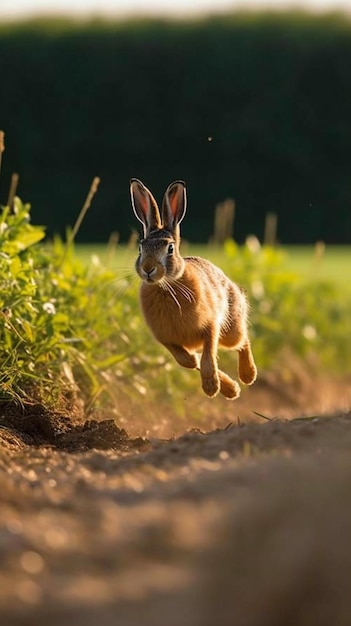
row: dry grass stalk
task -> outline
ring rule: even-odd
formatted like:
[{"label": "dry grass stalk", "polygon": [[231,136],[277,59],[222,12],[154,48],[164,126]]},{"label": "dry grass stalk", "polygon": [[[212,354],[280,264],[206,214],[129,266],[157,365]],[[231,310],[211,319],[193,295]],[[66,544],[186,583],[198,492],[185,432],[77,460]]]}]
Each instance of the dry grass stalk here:
[{"label": "dry grass stalk", "polygon": [[7,205],[10,209],[12,208],[17,189],[19,180],[19,174],[17,173],[13,173],[11,179],[10,187],[9,192],[7,203]]},{"label": "dry grass stalk", "polygon": [[235,203],[233,199],[229,198],[223,202],[218,204],[215,209],[214,230],[213,242],[219,245],[223,244],[227,239],[233,238],[233,232],[235,213]]},{"label": "dry grass stalk", "polygon": [[92,200],[94,196],[97,191],[100,181],[100,177],[94,177],[89,191],[85,201],[75,223],[69,238],[69,244],[72,244],[78,232],[86,214],[89,209],[91,205]]},{"label": "dry grass stalk", "polygon": [[272,246],[276,245],[277,237],[277,214],[272,212],[268,212],[266,216],[265,224],[264,239],[264,244],[267,245]]},{"label": "dry grass stalk", "polygon": [[106,261],[106,265],[110,265],[115,254],[116,250],[120,237],[120,235],[118,231],[112,231],[110,235],[107,246]]},{"label": "dry grass stalk", "polygon": [[85,201],[82,207],[72,230],[70,234],[68,235],[64,253],[63,255],[62,262],[64,261],[67,255],[68,251],[70,247],[74,241],[77,234],[83,221],[85,216],[91,205],[92,200],[97,191],[100,181],[100,177],[94,177],[90,188]]},{"label": "dry grass stalk", "polygon": [[326,247],[325,242],[321,241],[317,241],[315,244],[314,251],[314,259],[316,264],[319,265],[321,262],[324,256]]},{"label": "dry grass stalk", "polygon": [[4,131],[0,130],[0,172],[1,174],[2,156],[2,155],[5,149],[5,145],[4,140],[5,135]]},{"label": "dry grass stalk", "polygon": [[128,248],[134,250],[139,239],[139,235],[137,231],[135,230],[133,230],[128,241]]}]

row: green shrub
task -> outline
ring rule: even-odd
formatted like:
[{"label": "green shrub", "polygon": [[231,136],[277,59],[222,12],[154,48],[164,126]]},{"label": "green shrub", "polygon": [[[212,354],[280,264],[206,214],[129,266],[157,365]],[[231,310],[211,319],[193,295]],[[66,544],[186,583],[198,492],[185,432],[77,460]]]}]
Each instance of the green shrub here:
[{"label": "green shrub", "polygon": [[[251,333],[255,355],[259,366],[264,369],[281,367],[287,354],[304,361],[310,366],[321,369],[327,369],[334,373],[341,373],[351,368],[351,349],[348,324],[351,301],[351,293],[342,291],[336,282],[302,277],[297,273],[289,271],[285,268],[285,253],[278,248],[261,247],[255,237],[248,238],[245,247],[239,248],[232,240],[225,243],[225,258],[223,269],[246,290],[251,304]],[[285,367],[289,370],[289,362],[285,362]]]},{"label": "green shrub", "polygon": [[108,299],[111,295],[112,272],[100,267],[88,267],[73,258],[73,247],[68,248],[58,239],[51,245],[35,245],[44,238],[44,228],[30,225],[29,205],[24,205],[16,197],[13,211],[3,207],[0,219],[0,331],[1,335],[0,354],[1,369],[0,378],[0,400],[17,399],[21,401],[41,401],[47,404],[76,396],[80,390],[89,398],[98,393],[104,384],[103,371],[125,358],[129,340],[121,331],[119,324],[118,304],[111,309]]}]

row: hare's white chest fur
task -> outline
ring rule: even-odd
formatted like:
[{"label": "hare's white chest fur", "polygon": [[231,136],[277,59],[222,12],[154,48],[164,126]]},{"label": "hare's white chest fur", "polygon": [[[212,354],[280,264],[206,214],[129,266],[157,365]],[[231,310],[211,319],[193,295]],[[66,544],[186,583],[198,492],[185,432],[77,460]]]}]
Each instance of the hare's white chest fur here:
[{"label": "hare's white chest fur", "polygon": [[197,257],[182,257],[179,250],[180,239],[179,226],[186,212],[186,191],[183,181],[176,181],[167,188],[160,213],[157,203],[150,191],[138,179],[131,179],[131,196],[134,213],[143,226],[144,237],[140,243],[139,255],[136,262],[136,269],[142,281],[140,296],[142,309],[145,319],[155,338],[169,350],[180,365],[187,368],[200,370],[203,390],[211,398],[220,392],[229,400],[239,396],[240,388],[237,382],[217,368],[217,345],[238,349],[239,358],[239,377],[245,384],[252,384],[256,378],[256,369],[247,332],[247,303],[244,295],[238,286],[227,278],[223,272],[207,260]]},{"label": "hare's white chest fur", "polygon": [[239,308],[242,295],[239,289],[226,277],[222,271],[207,260],[196,257],[186,257],[184,271],[181,277],[171,283],[171,290],[164,288],[162,284],[150,285],[143,281],[140,294],[142,310],[146,321],[157,340],[164,344],[173,343],[176,337],[178,343],[190,349],[197,349],[201,347],[209,328],[214,325],[220,330],[220,336],[224,334],[230,321],[229,301],[230,301],[228,290],[232,292],[232,300],[236,300]]}]

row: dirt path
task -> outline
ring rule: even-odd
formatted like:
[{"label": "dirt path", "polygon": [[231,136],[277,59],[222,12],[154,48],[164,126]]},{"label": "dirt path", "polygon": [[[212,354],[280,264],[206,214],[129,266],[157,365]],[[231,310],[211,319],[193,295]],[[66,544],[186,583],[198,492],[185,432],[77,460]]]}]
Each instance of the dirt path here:
[{"label": "dirt path", "polygon": [[351,412],[327,417],[233,425],[207,433],[193,430],[174,440],[131,438],[111,420],[83,422],[45,413],[39,405],[24,415],[5,409],[0,420],[0,625],[35,625],[116,626],[203,626],[350,625],[351,549]]}]

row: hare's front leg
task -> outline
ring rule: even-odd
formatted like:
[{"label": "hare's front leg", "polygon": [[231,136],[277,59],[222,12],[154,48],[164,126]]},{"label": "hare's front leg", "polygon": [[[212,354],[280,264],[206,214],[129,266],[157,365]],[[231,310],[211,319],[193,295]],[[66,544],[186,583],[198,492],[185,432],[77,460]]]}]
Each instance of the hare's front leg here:
[{"label": "hare's front leg", "polygon": [[199,363],[198,355],[193,353],[188,352],[183,346],[175,344],[163,344],[171,353],[179,364],[185,368],[194,369],[198,369]]},{"label": "hare's front leg", "polygon": [[217,363],[218,332],[215,328],[208,328],[205,334],[203,344],[203,350],[200,365],[200,370],[202,382],[202,387],[205,393],[210,397],[216,396],[220,390],[220,382]]}]

